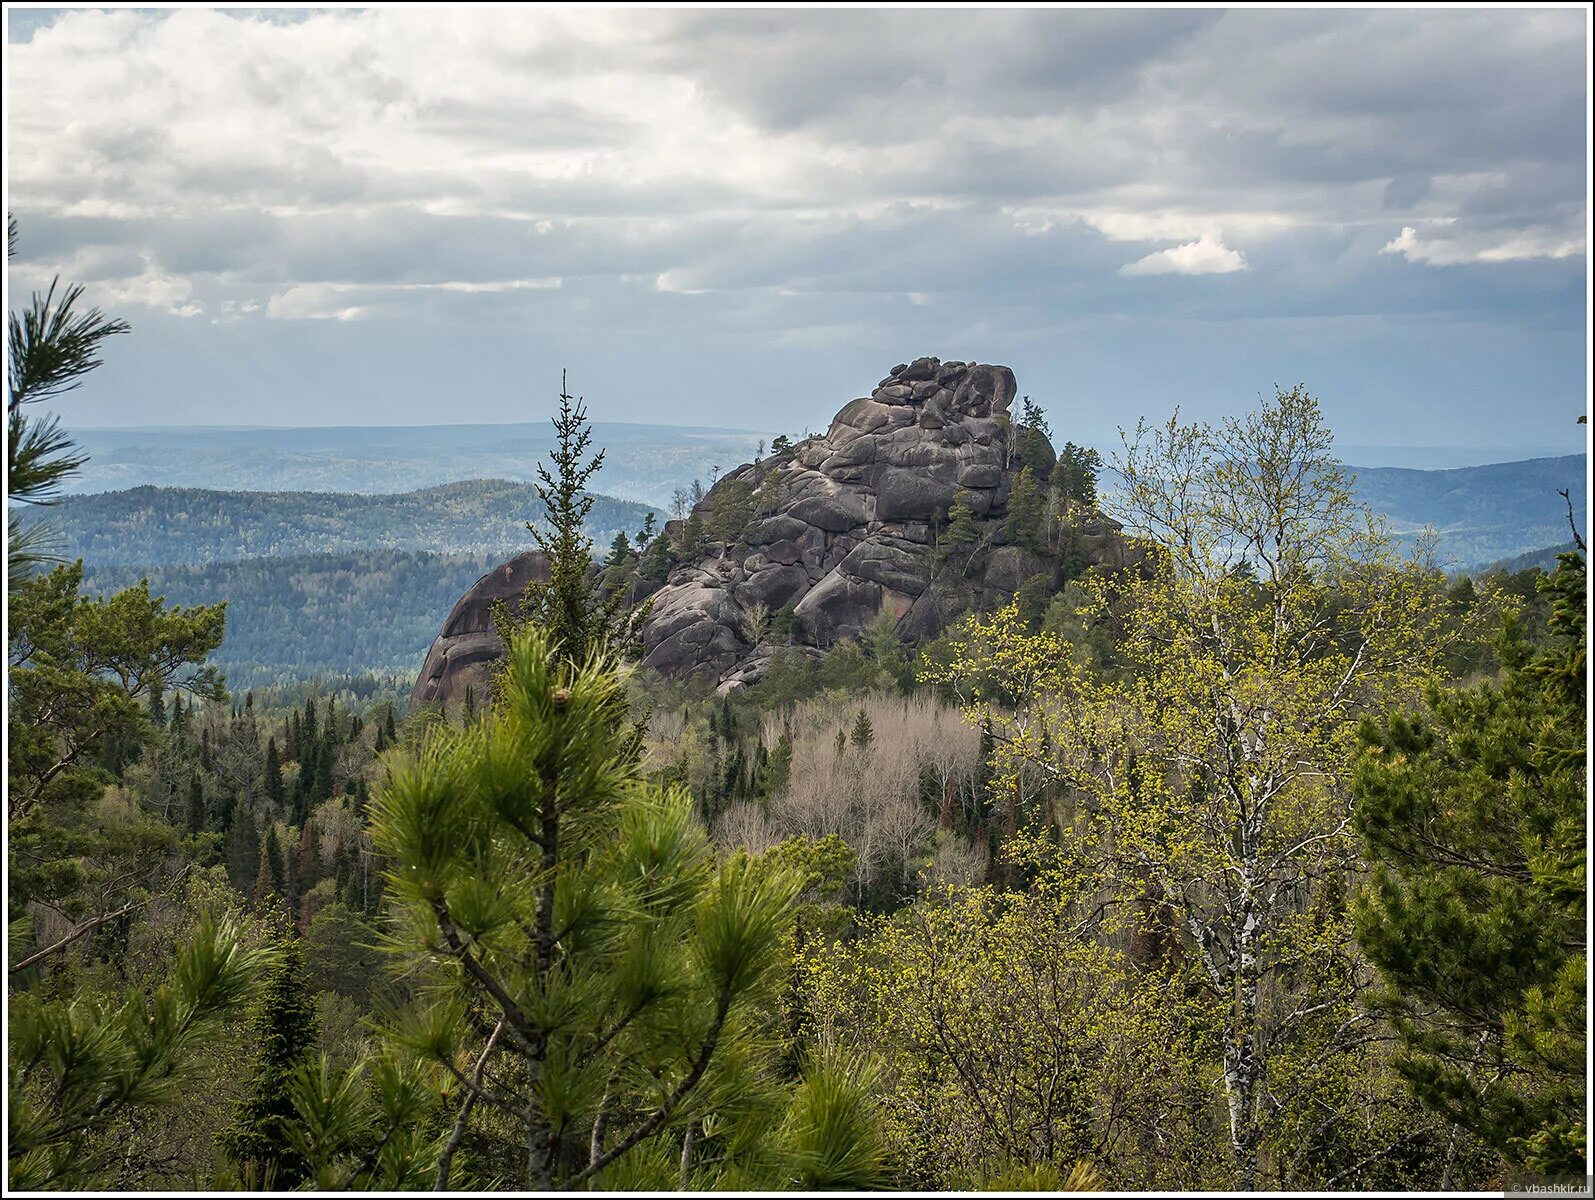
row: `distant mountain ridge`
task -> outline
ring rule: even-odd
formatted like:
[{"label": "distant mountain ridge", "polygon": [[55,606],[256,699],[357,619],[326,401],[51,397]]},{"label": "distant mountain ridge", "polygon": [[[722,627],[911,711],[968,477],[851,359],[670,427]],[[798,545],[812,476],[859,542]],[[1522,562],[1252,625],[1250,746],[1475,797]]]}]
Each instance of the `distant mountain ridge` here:
[{"label": "distant mountain ridge", "polygon": [[[509,479],[473,479],[430,487],[386,493],[287,490],[249,491],[144,486],[126,491],[69,496],[45,515],[66,537],[66,553],[96,563],[167,564],[222,561],[251,557],[384,548],[506,557],[529,547],[524,522],[541,511],[532,485]],[[1393,530],[1409,539],[1430,524],[1441,534],[1439,552],[1451,570],[1493,562],[1562,543],[1568,539],[1567,510],[1558,490],[1568,489],[1580,529],[1587,529],[1586,460],[1583,454],[1441,470],[1351,467],[1361,497],[1390,520]],[[637,532],[651,506],[601,495],[596,502],[589,531],[602,551],[617,531]],[[1105,507],[1112,512],[1111,484],[1105,479]]]},{"label": "distant mountain ridge", "polygon": [[[495,560],[531,547],[526,521],[541,519],[544,510],[532,484],[501,480],[471,480],[395,494],[362,494],[289,491],[258,492],[145,486],[121,492],[68,496],[46,516],[62,537],[64,553],[95,565],[132,564],[158,566],[387,549],[487,556]],[[644,504],[595,495],[587,532],[603,548],[621,531],[635,535],[652,509]]]},{"label": "distant mountain ridge", "polygon": [[1439,551],[1451,566],[1492,562],[1568,540],[1568,507],[1559,492],[1566,488],[1573,505],[1573,515],[1581,530],[1587,529],[1587,457],[1581,454],[1440,470],[1352,467],[1359,496],[1376,511],[1386,515],[1396,533],[1411,536],[1431,525],[1440,533]]},{"label": "distant mountain ridge", "polygon": [[[144,485],[260,491],[311,491],[366,494],[397,493],[449,483],[488,478],[530,482],[553,444],[548,421],[515,424],[370,427],[165,427],[72,429],[71,436],[91,458],[69,487],[75,493],[118,491]],[[608,496],[654,504],[668,503],[672,489],[698,477],[707,481],[715,466],[729,467],[753,457],[760,442],[771,436],[757,431],[627,423],[594,422],[594,444],[607,450],[599,486]]]}]

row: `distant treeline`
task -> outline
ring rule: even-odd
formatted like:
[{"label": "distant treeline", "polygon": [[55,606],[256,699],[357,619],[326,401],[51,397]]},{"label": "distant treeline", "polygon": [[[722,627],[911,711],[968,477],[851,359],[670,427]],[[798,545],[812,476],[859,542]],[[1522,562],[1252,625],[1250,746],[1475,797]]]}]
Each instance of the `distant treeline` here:
[{"label": "distant treeline", "polygon": [[[503,558],[532,546],[525,522],[542,520],[544,509],[531,484],[497,480],[473,480],[416,491],[385,495],[297,492],[235,492],[181,488],[141,487],[121,492],[70,496],[49,512],[50,522],[62,537],[64,556],[99,563],[164,565],[388,549]],[[636,534],[650,510],[646,505],[596,495],[587,531],[602,548],[620,531]]]},{"label": "distant treeline", "polygon": [[388,550],[304,555],[185,566],[103,566],[87,569],[83,586],[88,593],[111,592],[149,578],[152,593],[182,606],[228,601],[226,640],[213,658],[227,675],[233,692],[297,680],[332,681],[334,677],[396,674],[412,679],[448,612],[461,595],[496,563],[496,557]]}]

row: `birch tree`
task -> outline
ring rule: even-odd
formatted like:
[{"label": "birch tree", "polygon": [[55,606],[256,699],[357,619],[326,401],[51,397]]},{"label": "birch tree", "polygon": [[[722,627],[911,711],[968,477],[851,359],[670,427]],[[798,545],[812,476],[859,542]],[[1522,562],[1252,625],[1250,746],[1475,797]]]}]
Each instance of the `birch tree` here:
[{"label": "birch tree", "polygon": [[[1119,902],[1132,937],[1175,931],[1197,981],[1213,1005],[1214,1060],[1225,1107],[1236,1187],[1258,1187],[1267,1132],[1291,1124],[1327,1064],[1369,1051],[1381,1033],[1355,999],[1371,975],[1353,947],[1345,897],[1358,862],[1347,776],[1360,718],[1410,696],[1439,674],[1445,647],[1460,631],[1446,619],[1441,577],[1420,553],[1407,557],[1355,495],[1315,400],[1299,386],[1220,424],[1138,426],[1115,465],[1124,480],[1116,514],[1145,547],[1142,567],[1119,573],[1092,572],[1083,582],[1093,615],[1113,622],[1126,671],[1109,681],[1091,672],[1055,635],[1026,633],[1014,608],[973,623],[943,680],[962,690],[973,719],[993,723],[999,783],[1037,764],[1078,801],[1074,835],[1094,838],[1114,863]],[[1313,1137],[1348,1139],[1352,1115],[1331,1112]],[[1269,1169],[1283,1179],[1291,1165],[1277,1160]]]}]

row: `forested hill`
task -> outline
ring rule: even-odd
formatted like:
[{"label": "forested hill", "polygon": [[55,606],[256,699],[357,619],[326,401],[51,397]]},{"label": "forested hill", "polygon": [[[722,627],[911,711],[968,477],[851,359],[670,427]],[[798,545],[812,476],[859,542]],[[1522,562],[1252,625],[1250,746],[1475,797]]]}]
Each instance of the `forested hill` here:
[{"label": "forested hill", "polygon": [[[499,480],[474,480],[396,494],[288,492],[241,492],[144,486],[121,492],[69,496],[49,511],[49,521],[63,537],[65,556],[98,565],[212,563],[259,557],[286,557],[318,553],[394,549],[503,558],[531,547],[526,521],[542,519],[544,509],[531,484]],[[646,505],[597,495],[587,529],[602,551],[620,530],[634,537],[651,509]]]},{"label": "forested hill", "polygon": [[496,556],[447,555],[401,550],[379,550],[257,559],[186,566],[87,566],[83,588],[90,594],[109,593],[149,578],[152,593],[180,606],[228,601],[226,638],[213,660],[222,668],[233,691],[290,681],[387,672],[402,676],[405,694],[444,618],[458,598],[497,562]]},{"label": "forested hill", "polygon": [[1566,541],[1569,535],[1567,506],[1558,491],[1568,489],[1580,531],[1587,528],[1585,455],[1573,455],[1442,470],[1352,467],[1360,497],[1376,511],[1387,515],[1396,532],[1412,533],[1430,524],[1440,533],[1440,553],[1456,565],[1491,562]]}]

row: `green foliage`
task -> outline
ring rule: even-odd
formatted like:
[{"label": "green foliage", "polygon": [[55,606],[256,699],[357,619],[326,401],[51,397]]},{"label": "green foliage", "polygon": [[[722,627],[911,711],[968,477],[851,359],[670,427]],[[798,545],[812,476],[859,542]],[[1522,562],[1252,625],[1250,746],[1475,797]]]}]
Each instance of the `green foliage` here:
[{"label": "green foliage", "polygon": [[1011,542],[1039,552],[1042,548],[1044,499],[1029,466],[1021,470],[1015,481],[1008,503],[1006,533]]},{"label": "green foliage", "polygon": [[271,957],[269,952],[244,948],[236,924],[206,919],[176,958],[169,980],[147,995],[133,989],[120,1004],[108,1005],[87,994],[55,1000],[14,992],[10,1002],[8,1085],[9,1111],[8,1184],[14,1190],[92,1186],[118,1148],[90,1143],[92,1135],[125,1112],[171,1105],[178,1097],[194,1053],[212,1037],[223,1020],[249,1002]]},{"label": "green foliage", "polygon": [[971,547],[979,540],[979,530],[971,503],[972,497],[967,491],[958,490],[948,513],[947,525],[941,532],[939,541],[942,547],[949,551]]},{"label": "green foliage", "polygon": [[1026,579],[1015,595],[1020,619],[1032,633],[1039,628],[1048,606],[1054,595],[1051,576],[1041,572]]},{"label": "green foliage", "polygon": [[855,750],[866,751],[872,746],[874,739],[873,727],[867,711],[863,709],[859,709],[852,725],[849,740]]},{"label": "green foliage", "polygon": [[1508,667],[1504,679],[1465,690],[1430,689],[1420,713],[1393,713],[1363,726],[1364,750],[1356,773],[1357,822],[1376,872],[1357,912],[1358,940],[1387,983],[1386,1007],[1407,1048],[1396,1064],[1422,1100],[1537,1174],[1582,1176],[1586,1169],[1586,807],[1586,569],[1582,556],[1573,552],[1540,585],[1552,604],[1551,643],[1533,658],[1521,639],[1503,648]]},{"label": "green foliage", "polygon": [[291,1086],[294,1077],[307,1061],[317,1043],[316,1009],[307,981],[303,952],[297,938],[286,938],[277,947],[276,958],[265,979],[253,1029],[256,1057],[234,1122],[221,1141],[246,1178],[255,1178],[277,1189],[291,1189],[306,1180],[309,1165],[288,1137],[296,1118]]},{"label": "green foliage", "polygon": [[633,551],[627,533],[623,530],[616,533],[611,543],[609,554],[605,561],[605,565],[609,567],[623,567],[633,558]]},{"label": "green foliage", "polygon": [[[97,566],[141,565],[163,569],[187,565],[223,565],[237,560],[297,558],[314,555],[337,556],[344,562],[385,562],[404,554],[446,561],[466,558],[492,565],[526,549],[526,513],[541,526],[548,516],[534,484],[490,479],[471,479],[423,489],[381,494],[213,490],[182,487],[144,487],[63,497],[52,514],[64,551]],[[583,529],[599,544],[609,545],[617,534],[633,530],[654,511],[645,505],[595,495]]]},{"label": "green foliage", "polygon": [[[387,780],[373,798],[372,839],[389,860],[403,949],[421,974],[423,1002],[394,1025],[398,1043],[446,1067],[468,1050],[487,1064],[461,1086],[519,1129],[514,1140],[528,1151],[517,1167],[529,1188],[613,1181],[610,1165],[713,1118],[723,1148],[742,1119],[736,1097],[764,1087],[760,1027],[800,880],[786,871],[753,869],[746,860],[714,861],[687,794],[643,784],[626,726],[626,699],[615,672],[602,660],[575,665],[556,653],[542,629],[530,625],[511,637],[498,701],[479,725],[467,730],[440,728],[420,750],[391,762]],[[481,1029],[498,1031],[484,1053]]]},{"label": "green foliage", "polygon": [[754,485],[746,474],[727,477],[713,489],[708,499],[708,514],[703,528],[709,538],[728,546],[740,541],[754,515]]},{"label": "green foliage", "polygon": [[[88,460],[61,431],[56,417],[28,417],[23,406],[65,395],[81,386],[88,374],[101,365],[100,352],[104,340],[128,330],[126,322],[108,318],[97,308],[79,311],[82,286],[68,286],[57,300],[58,276],[43,296],[33,292],[29,308],[8,314],[8,504],[48,505],[56,502],[62,484]],[[14,510],[8,513],[8,588],[35,573],[43,563],[63,558],[55,533],[41,523],[25,527]],[[8,255],[14,253],[16,238],[15,220],[8,220]]]},{"label": "green foliage", "polygon": [[323,1192],[358,1190],[389,1192],[420,1190],[432,1186],[446,1144],[442,1110],[443,1090],[439,1070],[408,1055],[381,1053],[347,1068],[336,1068],[326,1056],[300,1066],[289,1083],[295,1119],[286,1126],[289,1152],[306,1165],[307,1186]]},{"label": "green foliage", "polygon": [[[1180,1006],[1166,1004],[1166,983],[1154,977],[1137,979],[1122,956],[1091,937],[1088,880],[1060,857],[1042,855],[1049,864],[1028,894],[971,885],[938,890],[910,911],[874,920],[853,946],[812,945],[805,959],[814,1035],[820,1046],[848,1045],[872,1054],[882,1063],[881,1093],[894,1155],[904,1159],[909,1186],[928,1189],[959,1188],[982,1182],[993,1163],[1035,1168],[1086,1158],[1119,1166],[1114,1179],[1136,1185],[1191,1186],[1180,1162],[1197,1151],[1197,1131],[1182,1126],[1177,1096],[1196,1079],[1199,1064],[1169,1035]],[[1136,1161],[1139,1137],[1158,1128],[1164,1152],[1153,1160]],[[1135,1050],[1157,1045],[1156,1056]]]},{"label": "green foliage", "polygon": [[177,793],[190,782],[188,767],[170,775],[163,817],[140,811],[126,794],[105,792],[123,762],[135,756],[159,732],[150,719],[150,699],[169,690],[216,698],[222,694],[218,675],[202,661],[222,639],[223,608],[168,608],[143,585],[94,600],[79,593],[80,563],[25,580],[8,598],[10,622],[8,732],[9,910],[13,919],[38,902],[77,923],[70,942],[116,914],[125,914],[164,888],[179,871],[177,827],[186,815]]},{"label": "green foliage", "polygon": [[1090,509],[1097,505],[1097,483],[1101,466],[1101,456],[1096,450],[1075,445],[1072,441],[1065,444],[1051,473],[1051,488],[1060,499],[1067,503]]},{"label": "green foliage", "polygon": [[537,492],[545,511],[546,530],[533,521],[526,524],[548,561],[549,580],[528,585],[519,614],[512,616],[502,604],[494,615],[502,637],[524,624],[536,624],[544,630],[556,651],[577,662],[590,654],[626,650],[630,645],[646,609],[628,610],[623,589],[601,598],[594,593],[592,543],[584,530],[596,500],[587,490],[587,483],[603,466],[604,450],[587,457],[592,435],[584,403],[567,393],[563,373],[559,411],[553,421],[557,443],[550,454],[553,468],[539,462]]}]

